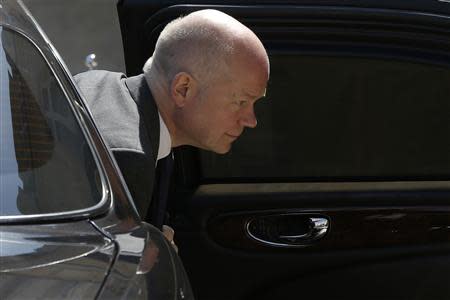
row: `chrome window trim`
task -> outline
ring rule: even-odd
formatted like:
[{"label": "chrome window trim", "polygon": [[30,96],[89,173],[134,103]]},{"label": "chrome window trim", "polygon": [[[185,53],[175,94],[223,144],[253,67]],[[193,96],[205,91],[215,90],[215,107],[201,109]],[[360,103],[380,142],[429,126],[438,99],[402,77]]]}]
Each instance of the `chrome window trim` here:
[{"label": "chrome window trim", "polygon": [[[98,170],[102,186],[101,189],[102,196],[100,200],[96,205],[82,209],[63,212],[39,214],[27,215],[22,215],[0,216],[0,224],[23,223],[30,223],[36,221],[42,222],[47,221],[59,220],[63,218],[78,219],[86,219],[106,212],[112,208],[112,204],[111,185],[106,175],[106,171],[99,158],[100,156],[85,122],[80,114],[88,114],[81,106],[77,105],[76,101],[70,97],[66,89],[54,68],[42,50],[35,41],[28,36],[22,29],[12,25],[0,23],[1,26],[19,34],[31,43],[39,53],[44,60],[56,80],[64,95],[88,145]],[[45,42],[61,68],[63,73],[74,88],[76,86],[60,56],[47,37],[26,8],[21,1],[17,1],[31,20]],[[76,89],[76,94],[80,96],[78,89]]]}]

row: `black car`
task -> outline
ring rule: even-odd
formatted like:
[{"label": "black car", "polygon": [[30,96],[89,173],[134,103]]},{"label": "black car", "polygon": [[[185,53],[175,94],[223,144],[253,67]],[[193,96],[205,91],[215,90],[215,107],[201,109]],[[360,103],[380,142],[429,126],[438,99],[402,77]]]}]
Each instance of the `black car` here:
[{"label": "black car", "polygon": [[271,64],[271,74],[267,96],[256,105],[258,128],[245,132],[229,154],[222,156],[187,147],[175,149],[176,168],[172,187],[169,212],[180,254],[197,299],[406,299],[450,299],[450,4],[446,1],[299,0],[163,1],[121,0],[118,5],[128,76],[139,74],[145,61],[151,54],[160,31],[172,19],[203,8],[219,9],[235,17],[256,32],[268,50]]},{"label": "black car", "polygon": [[193,299],[189,284],[178,256],[158,229],[141,221],[110,152],[106,148],[72,79],[57,53],[21,1],[0,1],[0,234],[0,299]]}]

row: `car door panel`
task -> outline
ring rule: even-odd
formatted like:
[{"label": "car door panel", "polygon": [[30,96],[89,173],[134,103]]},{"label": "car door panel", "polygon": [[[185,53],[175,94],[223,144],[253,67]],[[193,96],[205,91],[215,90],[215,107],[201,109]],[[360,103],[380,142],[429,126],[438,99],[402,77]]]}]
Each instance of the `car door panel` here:
[{"label": "car door panel", "polygon": [[[449,296],[447,288],[450,276],[448,265],[450,240],[448,211],[445,206],[436,204],[446,200],[445,192],[394,191],[385,192],[395,186],[409,187],[407,183],[399,184],[386,183],[385,191],[374,192],[367,188],[371,184],[361,183],[357,192],[343,191],[321,191],[303,193],[296,191],[299,184],[272,184],[272,189],[266,187],[271,185],[241,184],[246,187],[221,185],[201,186],[189,202],[189,208],[173,222],[180,224],[177,233],[180,253],[193,285],[198,287],[197,296],[204,299],[274,299],[312,297],[319,299],[351,299],[361,297],[369,299],[411,299],[411,295],[417,295],[418,299],[445,299]],[[329,233],[321,239],[297,248],[275,247],[261,243],[249,237],[246,231],[246,221],[265,215],[288,214],[293,213],[308,216],[326,216],[330,221]],[[420,194],[430,205],[426,207],[410,204],[417,203]],[[280,192],[290,186],[291,192]],[[379,182],[372,185],[379,187],[384,184]],[[204,274],[217,274],[213,278]],[[397,203],[410,203],[402,206]]]}]

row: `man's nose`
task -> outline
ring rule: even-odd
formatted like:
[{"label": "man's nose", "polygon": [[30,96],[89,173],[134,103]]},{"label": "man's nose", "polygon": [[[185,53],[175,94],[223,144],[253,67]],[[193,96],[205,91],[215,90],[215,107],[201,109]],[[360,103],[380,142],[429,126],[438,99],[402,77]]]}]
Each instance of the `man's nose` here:
[{"label": "man's nose", "polygon": [[240,125],[244,127],[255,128],[257,124],[257,120],[255,115],[253,106],[249,106],[245,111],[244,110],[240,119]]}]

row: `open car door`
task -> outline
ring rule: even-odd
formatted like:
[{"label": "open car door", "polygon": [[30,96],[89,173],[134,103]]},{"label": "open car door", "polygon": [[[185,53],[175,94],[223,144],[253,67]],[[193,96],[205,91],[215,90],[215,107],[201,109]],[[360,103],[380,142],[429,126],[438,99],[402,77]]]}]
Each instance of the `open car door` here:
[{"label": "open car door", "polygon": [[149,1],[125,0],[118,3],[128,75],[137,75],[152,52],[159,33],[170,20],[199,9],[214,8],[232,15],[250,28],[260,37],[270,56],[271,72],[267,97],[256,104],[258,127],[245,132],[227,155],[218,155],[187,147],[175,149],[176,167],[170,202],[171,221],[176,231],[176,240],[197,299],[406,299],[450,299],[450,53],[450,7],[446,2],[409,1],[199,1],[192,3],[185,1]]}]

